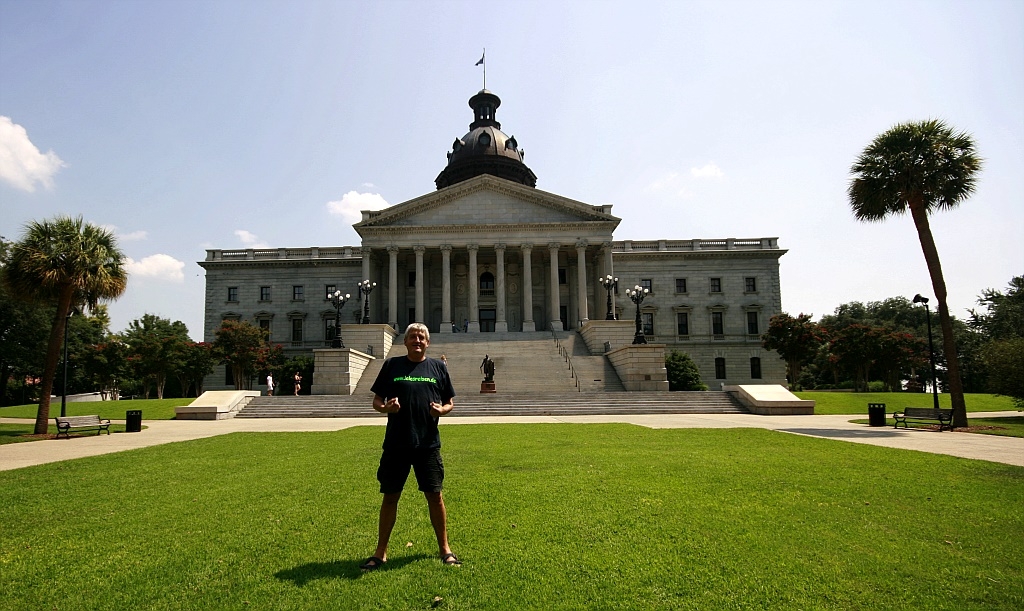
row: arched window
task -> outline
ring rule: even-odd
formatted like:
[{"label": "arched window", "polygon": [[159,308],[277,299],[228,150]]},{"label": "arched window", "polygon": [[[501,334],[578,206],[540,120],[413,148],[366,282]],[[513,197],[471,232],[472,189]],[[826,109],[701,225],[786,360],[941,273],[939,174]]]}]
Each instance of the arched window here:
[{"label": "arched window", "polygon": [[480,277],[480,295],[494,295],[494,286],[495,280],[493,275],[489,272],[484,272]]}]

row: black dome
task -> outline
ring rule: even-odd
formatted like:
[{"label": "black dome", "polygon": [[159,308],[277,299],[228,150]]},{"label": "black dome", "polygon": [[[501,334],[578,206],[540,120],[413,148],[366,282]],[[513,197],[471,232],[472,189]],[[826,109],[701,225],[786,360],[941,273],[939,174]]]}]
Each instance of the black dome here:
[{"label": "black dome", "polygon": [[482,90],[469,100],[469,105],[474,111],[475,120],[470,125],[470,132],[453,142],[451,151],[448,155],[448,166],[434,179],[438,190],[483,174],[488,174],[532,187],[536,187],[536,175],[523,163],[524,151],[520,150],[514,136],[510,137],[500,130],[501,126],[495,119],[495,113],[501,98],[486,90]]}]

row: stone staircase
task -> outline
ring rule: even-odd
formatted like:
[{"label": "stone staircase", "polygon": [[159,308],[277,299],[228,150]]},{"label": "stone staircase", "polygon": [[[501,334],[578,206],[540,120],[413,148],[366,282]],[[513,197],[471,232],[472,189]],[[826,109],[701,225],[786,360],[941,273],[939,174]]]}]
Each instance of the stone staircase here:
[{"label": "stone staircase", "polygon": [[[604,356],[591,356],[582,338],[575,332],[557,332],[557,344],[551,332],[501,334],[432,334],[428,355],[437,358],[445,354],[456,393],[454,416],[521,415],[571,415],[687,413],[745,413],[746,409],[727,392],[626,392],[613,367]],[[382,366],[383,358],[369,363],[353,395],[255,397],[237,416],[243,418],[320,417],[381,417],[372,408],[371,386]],[[497,394],[480,394],[482,375],[479,367],[486,354],[494,361]],[[398,341],[387,356],[406,355],[405,346]]]},{"label": "stone staircase", "polygon": [[[748,413],[729,393],[718,391],[694,392],[649,392],[581,393],[575,391],[557,395],[548,393],[499,394],[494,395],[480,394],[478,388],[475,394],[458,395],[455,399],[455,408],[448,417],[489,416],[544,416],[724,413]],[[357,393],[349,396],[308,396],[256,397],[237,414],[238,418],[333,417],[384,417],[372,409],[372,394]]]}]

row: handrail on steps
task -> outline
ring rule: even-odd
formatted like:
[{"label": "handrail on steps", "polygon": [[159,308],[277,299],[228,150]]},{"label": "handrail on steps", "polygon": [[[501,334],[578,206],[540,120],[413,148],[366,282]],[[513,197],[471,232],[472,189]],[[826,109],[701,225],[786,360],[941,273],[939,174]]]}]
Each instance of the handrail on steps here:
[{"label": "handrail on steps", "polygon": [[578,376],[576,373],[568,350],[561,345],[556,333],[553,328],[551,330],[552,336],[560,356],[564,358],[568,365],[570,375],[573,380],[578,392],[582,392]]}]

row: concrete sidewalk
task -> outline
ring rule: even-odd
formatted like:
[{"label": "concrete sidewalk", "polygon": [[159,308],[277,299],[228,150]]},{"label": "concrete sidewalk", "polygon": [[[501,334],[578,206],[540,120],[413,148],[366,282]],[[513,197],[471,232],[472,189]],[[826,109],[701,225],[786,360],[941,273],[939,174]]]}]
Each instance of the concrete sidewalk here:
[{"label": "concrete sidewalk", "polygon": [[[451,417],[440,420],[445,427],[468,424],[519,423],[626,423],[652,428],[760,428],[795,434],[918,451],[1024,466],[1024,439],[989,435],[882,427],[874,428],[849,422],[864,417],[856,415],[766,416],[749,414],[670,414],[666,415],[533,417]],[[0,445],[0,470],[6,470],[238,432],[298,432],[335,431],[357,426],[383,426],[387,420],[383,417],[377,419],[307,418],[257,419],[233,419],[213,421],[150,420],[144,422],[145,429],[141,432],[47,440]],[[1011,412],[970,413],[971,418],[1008,417],[1021,415]],[[0,418],[0,423],[31,423],[35,420]]]}]

